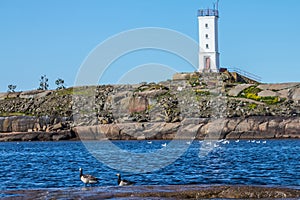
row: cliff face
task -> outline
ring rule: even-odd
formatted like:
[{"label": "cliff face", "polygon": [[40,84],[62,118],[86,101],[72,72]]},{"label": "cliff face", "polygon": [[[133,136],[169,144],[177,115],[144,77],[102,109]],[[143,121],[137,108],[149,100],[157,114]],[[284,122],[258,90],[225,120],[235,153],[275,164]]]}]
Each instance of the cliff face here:
[{"label": "cliff face", "polygon": [[[54,91],[32,91],[0,94],[0,124],[1,140],[10,140],[7,133],[14,132],[57,133],[63,131],[70,133],[67,139],[80,136],[85,139],[102,137],[109,139],[169,139],[173,137],[186,138],[192,137],[202,139],[209,136],[219,138],[271,138],[300,137],[300,83],[268,84],[242,83],[233,83],[226,74],[214,74],[204,75],[195,74],[190,76],[185,80],[176,80],[149,84],[78,87]],[[220,131],[210,127],[215,126],[223,128]],[[53,140],[60,138],[55,136]],[[86,136],[87,132],[91,135]]]}]

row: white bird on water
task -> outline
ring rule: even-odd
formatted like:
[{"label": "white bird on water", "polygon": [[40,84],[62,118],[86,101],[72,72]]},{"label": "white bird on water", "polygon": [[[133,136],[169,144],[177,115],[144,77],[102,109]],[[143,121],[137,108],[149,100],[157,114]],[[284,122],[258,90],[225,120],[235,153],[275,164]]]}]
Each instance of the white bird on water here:
[{"label": "white bird on water", "polygon": [[167,145],[167,143],[162,144],[163,147],[166,147]]},{"label": "white bird on water", "polygon": [[80,178],[83,183],[85,183],[85,185],[88,184],[93,184],[98,183],[98,181],[99,179],[91,175],[85,174],[83,174],[83,169],[81,168],[79,169],[80,173]]},{"label": "white bird on water", "polygon": [[219,146],[216,142],[214,145],[214,148],[220,147]]},{"label": "white bird on water", "polygon": [[151,144],[152,144],[152,141],[149,141],[146,143]]},{"label": "white bird on water", "polygon": [[225,140],[221,143],[224,144],[228,144],[231,143],[227,140]]}]

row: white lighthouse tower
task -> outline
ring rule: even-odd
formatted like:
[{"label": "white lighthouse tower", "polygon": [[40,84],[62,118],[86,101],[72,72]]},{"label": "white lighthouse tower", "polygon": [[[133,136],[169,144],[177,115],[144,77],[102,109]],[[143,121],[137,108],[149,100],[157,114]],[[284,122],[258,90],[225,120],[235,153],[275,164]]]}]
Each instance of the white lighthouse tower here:
[{"label": "white lighthouse tower", "polygon": [[202,72],[219,72],[219,63],[218,40],[218,17],[219,19],[218,5],[217,8],[211,9],[201,9],[198,11],[199,33],[199,71]]}]

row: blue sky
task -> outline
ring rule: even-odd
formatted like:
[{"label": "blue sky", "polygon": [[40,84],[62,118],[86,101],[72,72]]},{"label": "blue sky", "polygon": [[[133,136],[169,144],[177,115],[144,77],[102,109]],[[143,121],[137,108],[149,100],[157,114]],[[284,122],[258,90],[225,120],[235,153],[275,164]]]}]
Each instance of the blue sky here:
[{"label": "blue sky", "polygon": [[[150,27],[158,27],[172,29],[182,33],[198,41],[197,9],[206,8],[212,5],[213,0],[76,0],[25,0],[0,0],[0,65],[1,69],[0,80],[0,91],[5,92],[9,84],[17,85],[17,90],[25,90],[36,89],[39,84],[39,77],[44,74],[49,78],[50,89],[56,87],[54,83],[57,78],[65,79],[66,86],[73,86],[80,67],[84,60],[96,46],[110,37],[124,31],[137,28]],[[229,66],[236,67],[261,76],[263,82],[299,82],[300,68],[298,59],[300,42],[300,28],[299,24],[300,14],[300,0],[295,0],[220,0],[219,40],[220,60],[221,66]],[[137,66],[153,62],[171,66],[177,71],[192,71],[183,61],[165,53],[153,52],[140,53],[134,57],[130,57],[115,63],[114,73],[119,77],[118,73],[122,67],[128,71]],[[104,82],[116,83],[119,79],[112,76]],[[170,74],[162,72],[168,79]],[[152,73],[146,70],[145,73]]]}]

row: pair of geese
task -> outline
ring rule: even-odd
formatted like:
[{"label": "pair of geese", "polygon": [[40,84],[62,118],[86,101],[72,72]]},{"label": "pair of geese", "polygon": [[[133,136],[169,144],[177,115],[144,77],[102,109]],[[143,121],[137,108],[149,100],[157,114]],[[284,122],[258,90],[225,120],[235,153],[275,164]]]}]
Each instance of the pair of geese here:
[{"label": "pair of geese", "polygon": [[[80,178],[83,183],[88,184],[93,184],[98,183],[99,179],[91,175],[87,174],[83,174],[83,169],[81,168],[79,169],[80,173]],[[127,186],[132,185],[135,183],[124,179],[121,179],[121,174],[117,173],[119,174],[115,174],[118,176],[118,185],[121,186]]]}]

